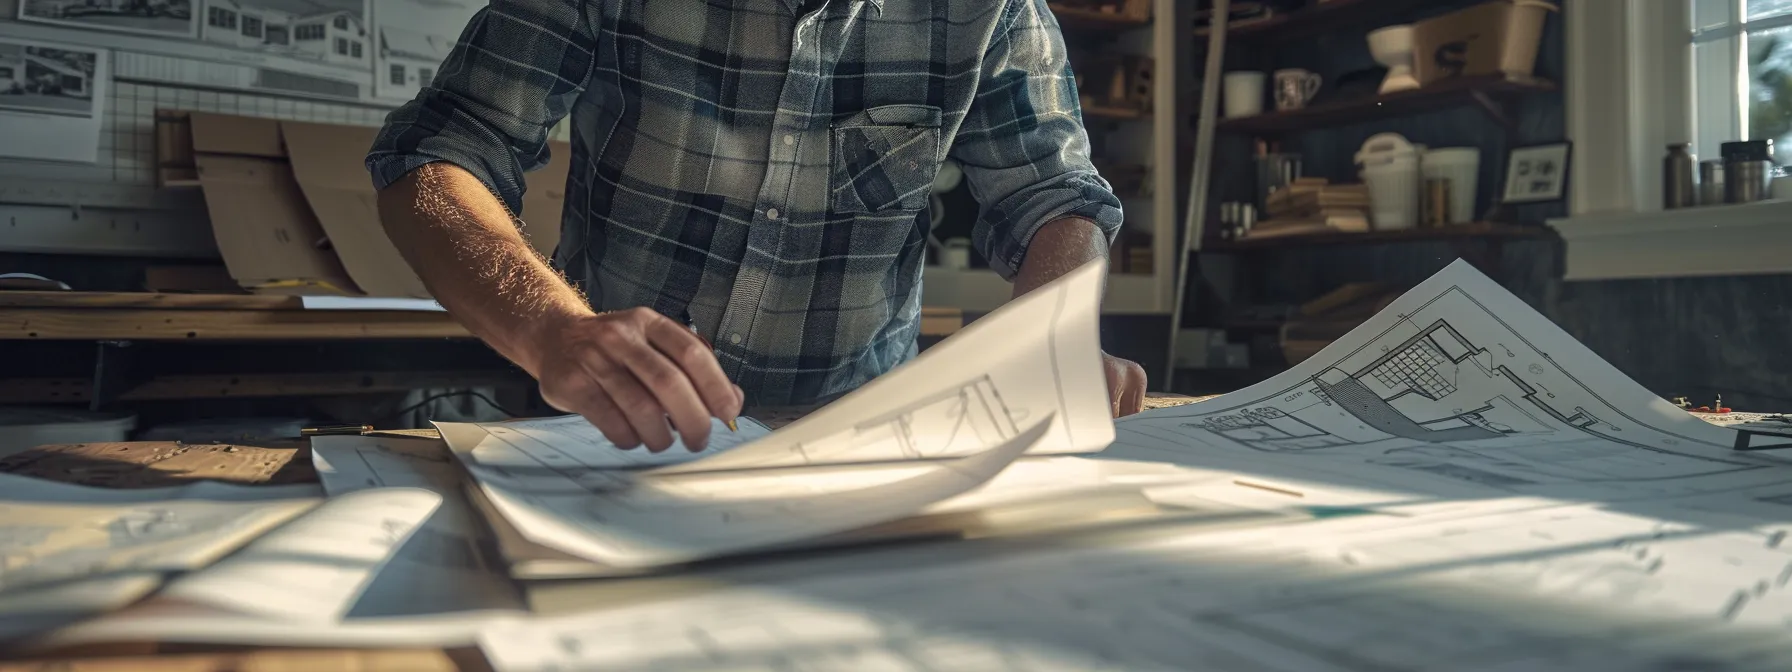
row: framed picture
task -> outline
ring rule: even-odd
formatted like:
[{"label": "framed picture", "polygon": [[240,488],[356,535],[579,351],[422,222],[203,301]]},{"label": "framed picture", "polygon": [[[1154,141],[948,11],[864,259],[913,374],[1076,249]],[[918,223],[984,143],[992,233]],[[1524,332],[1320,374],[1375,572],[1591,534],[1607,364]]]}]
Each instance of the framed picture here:
[{"label": "framed picture", "polygon": [[87,29],[126,32],[176,38],[196,39],[198,23],[193,0],[18,0],[18,18],[23,21],[34,21]]},{"label": "framed picture", "polygon": [[1565,197],[1571,149],[1571,142],[1555,143],[1514,148],[1509,151],[1502,203],[1513,204],[1559,201]]}]

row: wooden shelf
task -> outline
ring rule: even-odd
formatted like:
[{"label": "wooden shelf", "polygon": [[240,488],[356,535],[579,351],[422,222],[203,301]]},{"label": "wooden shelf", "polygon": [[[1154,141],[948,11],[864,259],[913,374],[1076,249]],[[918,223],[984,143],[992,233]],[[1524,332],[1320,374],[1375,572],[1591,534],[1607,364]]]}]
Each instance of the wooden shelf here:
[{"label": "wooden shelf", "polygon": [[[1244,38],[1251,39],[1290,40],[1357,24],[1379,21],[1394,25],[1393,19],[1398,13],[1428,4],[1428,0],[1320,0],[1306,8],[1277,14],[1265,19],[1233,24],[1228,31],[1228,39]],[[1207,27],[1196,28],[1195,34],[1204,40],[1211,32]]]},{"label": "wooden shelf", "polygon": [[1212,241],[1203,244],[1201,252],[1225,252],[1279,249],[1318,246],[1479,239],[1540,239],[1554,236],[1553,231],[1547,227],[1510,225],[1487,223],[1474,223],[1432,228],[1422,228],[1392,231],[1375,231],[1352,233],[1342,232]]},{"label": "wooden shelf", "polygon": [[1084,106],[1082,110],[1083,117],[1088,118],[1114,120],[1135,120],[1144,118],[1148,116],[1146,112],[1140,109],[1105,106]]},{"label": "wooden shelf", "polygon": [[1381,95],[1327,102],[1297,110],[1272,112],[1248,117],[1219,120],[1217,128],[1226,132],[1266,136],[1333,127],[1440,110],[1467,104],[1478,104],[1504,124],[1505,114],[1495,99],[1554,90],[1555,85],[1547,80],[1535,78],[1511,78],[1503,76],[1450,78],[1423,88]]},{"label": "wooden shelf", "polygon": [[1130,16],[1117,13],[1098,12],[1079,8],[1062,6],[1055,3],[1047,3],[1058,21],[1061,27],[1069,29],[1099,31],[1117,31],[1143,27],[1151,24],[1151,18]]},{"label": "wooden shelf", "polygon": [[[387,310],[307,310],[298,296],[80,292],[0,291],[0,340],[305,340],[470,338],[474,337],[446,312]],[[962,312],[954,308],[923,307],[921,331],[924,336],[948,336],[962,326]]]}]

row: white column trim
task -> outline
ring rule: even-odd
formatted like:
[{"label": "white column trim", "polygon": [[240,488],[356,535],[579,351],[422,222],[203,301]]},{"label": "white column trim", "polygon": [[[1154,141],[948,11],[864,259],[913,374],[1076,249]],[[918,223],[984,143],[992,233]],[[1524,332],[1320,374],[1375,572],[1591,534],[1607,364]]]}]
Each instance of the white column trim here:
[{"label": "white column trim", "polygon": [[1622,212],[1646,212],[1660,209],[1660,160],[1668,143],[1692,141],[1690,0],[1620,0],[1613,2],[1564,2],[1566,65],[1564,96],[1568,137],[1576,145],[1570,179],[1570,211],[1572,216]]}]

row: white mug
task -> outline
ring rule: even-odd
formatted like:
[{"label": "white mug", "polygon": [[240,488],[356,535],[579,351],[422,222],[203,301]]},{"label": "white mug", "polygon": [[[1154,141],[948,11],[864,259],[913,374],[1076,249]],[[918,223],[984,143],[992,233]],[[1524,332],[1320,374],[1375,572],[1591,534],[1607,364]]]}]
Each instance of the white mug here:
[{"label": "white mug", "polygon": [[1262,113],[1265,93],[1266,74],[1262,72],[1243,71],[1227,73],[1223,77],[1224,93],[1224,118],[1238,118],[1252,116]]},{"label": "white mug", "polygon": [[1274,72],[1274,96],[1278,110],[1295,110],[1304,108],[1311,101],[1318,91],[1322,80],[1318,74],[1302,69],[1285,69]]},{"label": "white mug", "polygon": [[971,257],[971,241],[963,238],[953,238],[944,242],[940,256],[940,265],[944,268],[954,270],[965,270],[970,267]]}]

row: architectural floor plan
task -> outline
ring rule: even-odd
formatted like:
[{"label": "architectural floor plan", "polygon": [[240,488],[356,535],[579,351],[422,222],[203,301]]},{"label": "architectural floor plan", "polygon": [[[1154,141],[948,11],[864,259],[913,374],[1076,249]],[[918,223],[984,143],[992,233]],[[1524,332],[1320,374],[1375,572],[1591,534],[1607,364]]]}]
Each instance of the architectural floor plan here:
[{"label": "architectural floor plan", "polygon": [[[1313,358],[1269,381],[1204,403],[1161,410],[1122,420],[1114,454],[1146,459],[1171,453],[1184,460],[1227,460],[1226,453],[1259,453],[1252,462],[1304,469],[1342,460],[1404,471],[1403,482],[1441,480],[1506,491],[1535,492],[1596,489],[1654,495],[1687,493],[1773,480],[1774,459],[1731,452],[1733,433],[1692,417],[1642,389],[1481,274],[1458,262]],[[1263,460],[1264,455],[1321,456],[1322,460]],[[1384,469],[1357,470],[1359,476],[1394,473]]]}]

